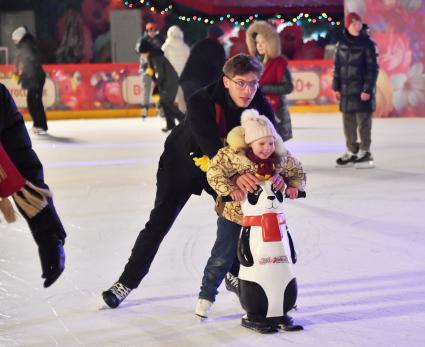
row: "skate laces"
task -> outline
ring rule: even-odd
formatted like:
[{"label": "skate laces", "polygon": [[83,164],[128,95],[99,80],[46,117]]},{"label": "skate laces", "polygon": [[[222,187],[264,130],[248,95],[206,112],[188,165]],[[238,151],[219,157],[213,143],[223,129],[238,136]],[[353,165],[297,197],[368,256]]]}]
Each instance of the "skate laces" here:
[{"label": "skate laces", "polygon": [[230,273],[226,273],[228,274],[226,275],[227,279],[233,287],[237,288],[238,286],[238,277],[235,276]]},{"label": "skate laces", "polygon": [[110,289],[111,292],[121,301],[122,301],[128,296],[132,289],[129,288],[125,286],[121,283],[120,282],[116,282]]}]

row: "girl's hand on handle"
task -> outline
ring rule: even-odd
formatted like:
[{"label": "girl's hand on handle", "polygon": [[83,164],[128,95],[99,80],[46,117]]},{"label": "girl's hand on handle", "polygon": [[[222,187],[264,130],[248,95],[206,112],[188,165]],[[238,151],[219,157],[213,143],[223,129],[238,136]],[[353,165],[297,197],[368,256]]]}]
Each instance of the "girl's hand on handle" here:
[{"label": "girl's hand on handle", "polygon": [[235,182],[236,184],[245,194],[249,192],[254,192],[257,188],[257,186],[260,182],[260,180],[252,174],[250,173],[246,173],[241,175],[237,175]]},{"label": "girl's hand on handle", "polygon": [[241,190],[237,190],[233,192],[230,195],[233,201],[242,201],[244,199],[245,195],[245,193]]},{"label": "girl's hand on handle", "polygon": [[298,188],[288,187],[285,192],[285,195],[291,199],[296,199],[298,196],[298,189],[296,189]]}]

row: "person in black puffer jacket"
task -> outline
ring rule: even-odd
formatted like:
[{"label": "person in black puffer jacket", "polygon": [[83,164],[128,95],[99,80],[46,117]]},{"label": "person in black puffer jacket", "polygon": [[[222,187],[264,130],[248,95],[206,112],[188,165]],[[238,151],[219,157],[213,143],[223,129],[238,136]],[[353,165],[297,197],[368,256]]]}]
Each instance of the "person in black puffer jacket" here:
[{"label": "person in black puffer jacket", "polygon": [[224,31],[218,26],[211,26],[208,30],[208,34],[206,38],[200,40],[191,47],[190,54],[187,60],[184,68],[180,76],[180,84],[183,90],[185,101],[187,105],[190,96],[198,90],[218,80],[222,73],[222,69],[226,59],[226,55],[223,45],[223,39]]},{"label": "person in black puffer jacket", "polygon": [[[357,13],[351,12],[346,15],[344,33],[343,37],[336,46],[333,84],[332,86],[340,103],[340,110],[343,114],[343,123],[347,152],[336,161],[338,166],[350,166],[354,164],[360,168],[365,163],[372,163],[372,156],[370,152],[371,136],[372,114],[376,107],[375,97],[376,89],[376,84],[379,68],[377,60],[377,51],[375,43],[370,39],[367,25],[363,24],[361,18]],[[359,143],[357,137],[357,131],[359,135]]]},{"label": "person in black puffer jacket", "polygon": [[16,56],[15,65],[15,70],[14,74],[18,75],[18,83],[21,84],[22,88],[27,90],[27,104],[28,110],[33,120],[33,127],[32,132],[40,135],[45,134],[48,129],[46,116],[42,100],[43,91],[46,75],[41,64],[40,53],[35,40],[34,36],[29,33],[26,27],[20,26],[14,30],[11,37],[16,46],[18,51]]}]

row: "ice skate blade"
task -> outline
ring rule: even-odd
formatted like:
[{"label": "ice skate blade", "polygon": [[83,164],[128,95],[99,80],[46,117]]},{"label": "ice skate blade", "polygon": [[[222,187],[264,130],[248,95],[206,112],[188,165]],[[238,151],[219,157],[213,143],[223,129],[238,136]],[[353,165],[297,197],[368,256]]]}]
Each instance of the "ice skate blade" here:
[{"label": "ice skate blade", "polygon": [[291,332],[301,331],[304,330],[303,326],[294,324],[286,325],[281,324],[280,326],[279,324],[279,329],[284,331]]},{"label": "ice skate blade", "polygon": [[208,319],[208,316],[200,315],[202,314],[195,313],[195,314],[199,319],[200,317],[200,321],[204,321]]},{"label": "ice skate blade", "polygon": [[355,163],[354,167],[357,169],[371,169],[375,167],[373,161],[369,161],[367,162],[359,163]]},{"label": "ice skate blade", "polygon": [[338,168],[350,168],[354,167],[354,163],[350,162],[351,163],[343,164],[336,164],[335,167]]}]

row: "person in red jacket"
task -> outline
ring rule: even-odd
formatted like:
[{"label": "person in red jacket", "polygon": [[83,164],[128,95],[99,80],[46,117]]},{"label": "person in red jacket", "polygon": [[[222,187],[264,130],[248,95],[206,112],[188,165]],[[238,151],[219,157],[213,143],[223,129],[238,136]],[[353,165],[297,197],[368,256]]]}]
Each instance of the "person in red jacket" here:
[{"label": "person in red jacket", "polygon": [[280,38],[275,28],[265,21],[255,21],[248,29],[246,35],[246,41],[250,54],[260,60],[264,67],[264,71],[260,81],[260,88],[270,103],[275,113],[276,127],[277,131],[285,142],[293,137],[291,121],[287,102],[286,95],[292,92],[293,88],[292,78],[290,72],[287,59],[281,53],[281,45]]}]

